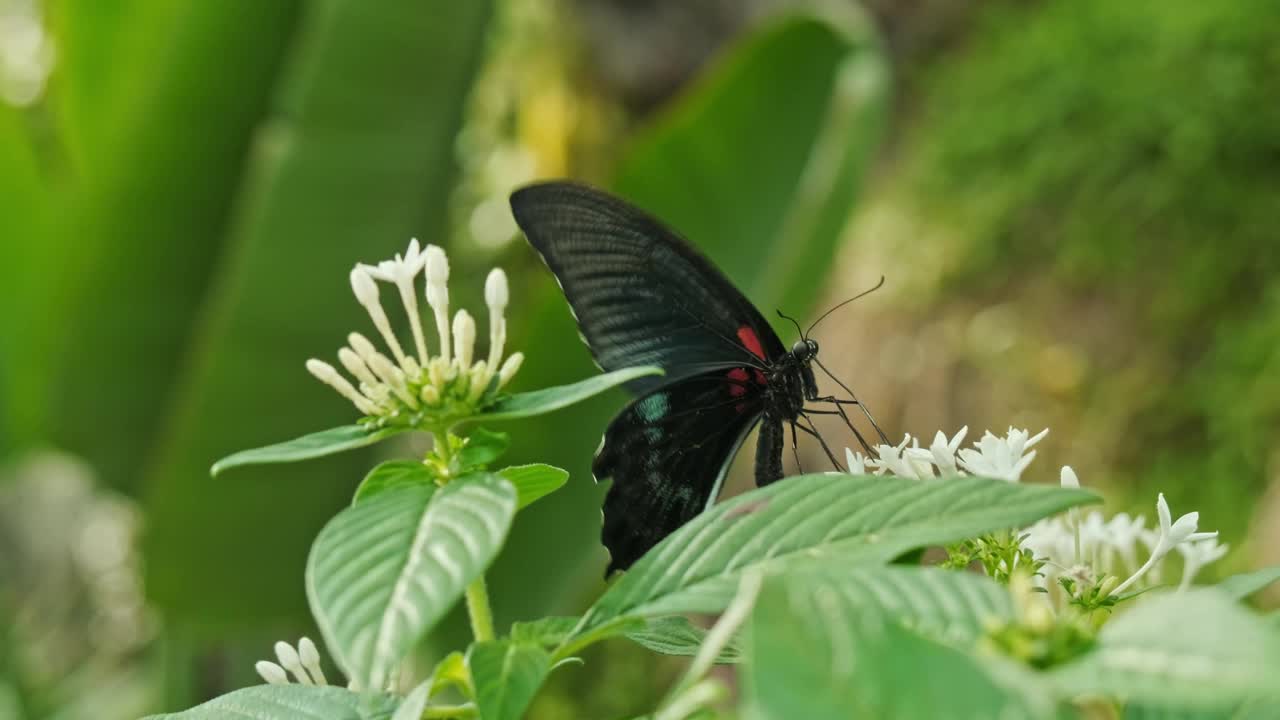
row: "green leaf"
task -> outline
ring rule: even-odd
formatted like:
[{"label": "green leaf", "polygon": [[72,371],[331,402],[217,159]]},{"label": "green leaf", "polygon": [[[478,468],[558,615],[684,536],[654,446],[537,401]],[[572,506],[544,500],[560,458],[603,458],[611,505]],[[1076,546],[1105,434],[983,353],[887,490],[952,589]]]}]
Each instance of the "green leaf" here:
[{"label": "green leaf", "polygon": [[[695,625],[684,616],[670,616],[650,619],[644,628],[630,631],[625,634],[627,638],[650,650],[664,655],[685,656],[692,656],[696,654],[705,639],[708,630]],[[741,652],[736,641],[730,641],[723,649],[715,661],[721,664],[738,663],[741,658]]]},{"label": "green leaf", "polygon": [[[314,463],[241,469],[226,482],[208,482],[208,467],[220,456],[270,440],[349,422],[355,412],[349,403],[305,373],[307,357],[331,357],[352,330],[370,333],[368,316],[351,295],[348,276],[354,262],[389,258],[415,236],[438,242],[450,229],[447,208],[456,177],[455,140],[486,40],[493,0],[459,3],[442,0],[299,0],[296,16],[279,38],[288,52],[281,62],[248,62],[245,81],[270,87],[271,99],[252,125],[249,153],[218,149],[236,158],[234,193],[212,192],[207,184],[166,177],[167,186],[218,206],[220,212],[194,214],[174,208],[172,224],[146,235],[147,242],[178,252],[207,247],[203,229],[227,236],[214,262],[203,257],[202,267],[213,269],[196,318],[183,322],[178,384],[166,384],[151,355],[137,370],[148,386],[165,385],[164,433],[152,457],[127,452],[129,472],[147,467],[146,587],[149,598],[169,617],[233,627],[273,625],[307,618],[307,598],[297,578],[317,529],[351,500],[352,486],[375,462],[368,450],[351,451]],[[145,41],[170,50],[197,39],[208,58],[186,69],[191,87],[211,85],[209,72],[226,79],[228,48],[240,48],[245,12],[219,3],[179,4],[184,9],[218,5],[220,36],[208,35],[193,21],[184,33],[152,35]],[[128,270],[120,281],[138,303],[158,304],[170,275],[167,263],[120,251],[128,245],[111,249]],[[165,158],[201,176],[206,170],[181,148],[203,132],[204,122],[166,127],[178,147]],[[152,327],[142,316],[111,312],[126,327],[108,341],[112,347],[150,347],[135,331]],[[154,201],[166,194],[139,194],[138,213],[157,213]],[[152,117],[138,115],[139,134],[155,133]],[[201,117],[216,117],[204,101],[188,105]],[[137,224],[120,221],[118,234],[137,235]],[[108,422],[135,434],[128,421],[114,414]],[[218,89],[240,98],[239,80]],[[127,162],[135,164],[157,153],[137,151]],[[149,66],[168,69],[172,64],[164,54]]]},{"label": "green leaf", "polygon": [[423,713],[430,698],[435,681],[434,674],[412,690],[397,709],[391,720],[421,720]]},{"label": "green leaf", "polygon": [[547,464],[535,463],[524,465],[507,467],[495,472],[500,476],[505,478],[515,486],[519,497],[519,508],[523,509],[537,500],[561,488],[567,481],[569,475],[567,471]]},{"label": "green leaf", "polygon": [[483,428],[476,428],[469,433],[466,439],[466,443],[457,456],[459,465],[463,468],[484,467],[496,460],[509,448],[509,436],[505,433],[489,431]]},{"label": "green leaf", "polygon": [[554,646],[559,644],[569,637],[580,620],[579,616],[553,616],[530,621],[513,623],[510,632],[510,636],[513,641],[531,643],[543,646]]},{"label": "green leaf", "polygon": [[1263,700],[1242,703],[1237,705],[1211,709],[1184,709],[1164,707],[1148,707],[1135,703],[1125,704],[1122,717],[1126,720],[1275,720],[1280,717],[1280,704]]},{"label": "green leaf", "polygon": [[384,693],[357,693],[340,687],[289,684],[285,685],[263,685],[245,688],[221,696],[183,712],[150,716],[147,720],[244,720],[248,718],[270,718],[274,720],[375,720],[390,718],[400,698]]},{"label": "green leaf", "polygon": [[1237,574],[1223,580],[1214,586],[1237,600],[1243,600],[1280,579],[1280,566],[1274,566],[1247,573]]},{"label": "green leaf", "polygon": [[420,461],[412,460],[390,460],[375,466],[365,477],[355,491],[353,504],[367,500],[387,490],[413,486],[432,485],[436,479],[433,471]]},{"label": "green leaf", "polygon": [[882,135],[888,110],[889,76],[870,22],[850,9],[820,18],[798,15],[770,24],[722,57],[672,109],[638,137],[621,164],[614,188],[623,196],[646,208],[699,246],[762,308],[779,308],[801,317],[815,300],[855,202],[862,179]]},{"label": "green leaf", "polygon": [[1106,623],[1100,631],[1095,650],[1077,660],[1052,671],[1050,676],[1065,694],[1122,698],[1144,707],[1186,710],[1230,707],[1261,697],[1280,701],[1280,686],[1276,682],[1276,668],[1280,668],[1280,636],[1268,629],[1265,620],[1226,595],[1210,588],[1150,597]]},{"label": "green leaf", "polygon": [[788,582],[804,586],[822,587],[840,598],[841,602],[851,607],[867,607],[900,625],[931,640],[961,648],[971,648],[983,635],[986,627],[992,620],[1011,621],[1016,615],[1007,589],[983,575],[930,567],[914,567],[898,565],[867,567],[852,570],[824,565],[787,572],[785,576]]},{"label": "green leaf", "polygon": [[782,570],[803,563],[839,563],[846,566],[884,563],[913,548],[946,543],[1001,529],[1023,526],[1073,506],[1098,500],[1089,492],[971,477],[921,481],[889,477],[851,477],[842,473],[794,476],[723,502],[694,519],[649,551],[595,603],[583,619],[584,630],[624,615],[654,616],[692,612],[712,613],[722,610],[733,594],[741,574],[751,569]]},{"label": "green leaf", "polygon": [[480,415],[473,417],[474,421],[489,421],[519,419],[548,413],[575,404],[639,377],[664,374],[660,367],[647,366],[628,368],[601,374],[575,383],[512,395],[500,401]]},{"label": "green leaf", "polygon": [[746,630],[746,662],[741,671],[747,718],[803,718],[810,719],[862,717],[942,720],[1004,717],[1053,718],[1052,703],[1031,674],[1005,664],[987,663],[954,648],[931,641],[902,627],[885,608],[845,596],[840,585],[812,576],[805,582],[784,573],[767,580]]},{"label": "green leaf", "polygon": [[405,654],[460,598],[468,584],[483,573],[502,546],[515,513],[516,495],[509,482],[494,476],[451,484],[439,490],[426,486],[390,490],[340,512],[317,537],[307,565],[306,584],[314,615],[329,648],[347,675],[365,687],[383,687]]},{"label": "green leaf", "polygon": [[402,427],[392,427],[376,429],[361,425],[348,425],[308,434],[288,441],[238,452],[221,459],[212,466],[210,475],[215,476],[229,469],[241,466],[293,462],[317,458],[371,445],[409,429]]},{"label": "green leaf", "polygon": [[[213,348],[192,345],[214,293],[226,288],[213,280],[230,261],[229,218],[279,79],[278,72],[299,35],[298,24],[307,2],[287,0],[239,7],[223,3],[76,3],[77,7],[97,6],[74,22],[79,30],[63,60],[71,61],[59,99],[78,101],[66,111],[63,137],[75,159],[61,157],[62,147],[51,147],[53,181],[64,188],[52,237],[41,240],[61,251],[53,276],[59,291],[48,308],[62,311],[54,344],[45,359],[54,375],[50,402],[55,443],[87,458],[103,481],[132,493],[141,491],[148,454],[168,437],[176,391],[192,360]],[[98,32],[110,36],[110,44],[88,58],[78,55]],[[74,91],[90,85],[103,96],[94,98]],[[243,409],[269,418],[275,413],[261,406]],[[197,477],[202,477],[213,455],[201,457]],[[284,327],[261,315],[259,328]],[[92,354],[92,371],[86,371],[85,354]],[[289,396],[258,392],[257,399]],[[86,67],[89,74],[69,78]]]},{"label": "green leaf", "polygon": [[550,655],[537,644],[508,640],[476,643],[469,651],[468,661],[476,691],[476,699],[482,720],[519,720],[550,671]]}]

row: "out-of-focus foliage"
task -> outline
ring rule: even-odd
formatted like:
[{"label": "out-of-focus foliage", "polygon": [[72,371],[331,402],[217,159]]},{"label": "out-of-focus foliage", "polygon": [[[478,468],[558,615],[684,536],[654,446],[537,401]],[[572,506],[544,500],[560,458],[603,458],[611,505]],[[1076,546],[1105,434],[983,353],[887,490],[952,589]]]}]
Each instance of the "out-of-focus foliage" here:
[{"label": "out-of-focus foliage", "polygon": [[[1175,504],[1191,504],[1231,539],[1239,541],[1247,527],[1237,519],[1274,472],[1272,448],[1280,423],[1280,248],[1274,223],[1280,209],[1280,6],[1264,0],[1207,4],[1055,0],[1047,3],[993,3],[980,12],[963,45],[945,54],[922,79],[923,99],[903,143],[904,169],[894,181],[894,204],[933,233],[928,259],[914,230],[895,246],[906,264],[939,266],[942,282],[915,300],[921,317],[935,322],[951,310],[972,313],[975,302],[995,310],[969,329],[985,337],[1021,334],[1035,347],[1027,377],[996,350],[987,359],[994,382],[1017,394],[1018,412],[1033,408],[1089,467],[1107,468],[1109,482],[1136,486],[1134,498],[1164,490]],[[959,395],[971,376],[957,372],[944,381]],[[928,330],[919,334],[934,353],[941,351]]]}]

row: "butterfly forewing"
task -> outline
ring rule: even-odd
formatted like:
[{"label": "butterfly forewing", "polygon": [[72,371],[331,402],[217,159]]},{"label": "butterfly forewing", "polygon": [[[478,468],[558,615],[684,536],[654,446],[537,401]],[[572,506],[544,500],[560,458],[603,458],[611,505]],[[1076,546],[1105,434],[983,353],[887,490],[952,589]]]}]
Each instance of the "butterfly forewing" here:
[{"label": "butterfly forewing", "polygon": [[658,365],[667,371],[666,379],[645,377],[628,386],[640,392],[676,378],[716,368],[744,365],[763,367],[785,352],[779,339],[750,302],[709,261],[656,219],[599,191],[571,183],[555,182],[533,185],[517,191],[510,200],[517,222],[559,281],[576,316],[581,331],[601,368],[608,370],[640,365]]},{"label": "butterfly forewing", "polygon": [[614,478],[605,500],[603,540],[611,555],[609,570],[625,569],[659,541],[704,510],[716,494],[732,457],[761,413],[763,388],[753,368],[733,368],[692,376],[664,386],[632,402],[610,424],[592,470],[598,478]]}]

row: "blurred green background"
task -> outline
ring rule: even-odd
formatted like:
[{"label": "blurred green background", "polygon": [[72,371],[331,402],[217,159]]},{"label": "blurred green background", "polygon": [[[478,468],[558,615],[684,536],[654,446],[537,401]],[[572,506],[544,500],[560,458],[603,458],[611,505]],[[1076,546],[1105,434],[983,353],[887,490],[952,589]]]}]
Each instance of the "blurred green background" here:
[{"label": "blurred green background", "polygon": [[[1166,492],[1176,514],[1195,509],[1234,546],[1218,573],[1280,561],[1280,6],[1272,0],[1203,3],[1136,0],[949,1],[629,0],[277,0],[259,4],[157,0],[0,0],[0,718],[124,718],[183,707],[247,682],[274,640],[311,632],[301,580],[307,544],[377,458],[411,451],[413,443],[209,479],[209,463],[228,452],[351,421],[350,407],[303,372],[306,357],[329,357],[363,317],[346,284],[350,265],[388,257],[414,236],[449,248],[455,298],[477,308],[484,274],[498,263],[512,276],[511,343],[529,358],[517,382],[528,389],[593,373],[556,286],[516,234],[505,203],[511,188],[540,177],[574,176],[617,191],[664,217],[712,256],[763,310],[806,316],[887,276],[886,287],[824,322],[817,336],[829,366],[858,389],[891,435],[1051,427],[1030,478],[1052,483],[1062,463],[1108,493],[1114,509],[1151,513],[1155,492]],[[570,486],[523,514],[490,580],[499,623],[579,610],[600,588],[599,499],[588,462],[620,393],[539,421],[511,427],[514,461],[548,461],[571,469]],[[532,711],[536,717],[619,717],[648,710],[681,666],[617,642],[558,674]],[[421,650],[426,659],[465,640],[456,618]]]}]

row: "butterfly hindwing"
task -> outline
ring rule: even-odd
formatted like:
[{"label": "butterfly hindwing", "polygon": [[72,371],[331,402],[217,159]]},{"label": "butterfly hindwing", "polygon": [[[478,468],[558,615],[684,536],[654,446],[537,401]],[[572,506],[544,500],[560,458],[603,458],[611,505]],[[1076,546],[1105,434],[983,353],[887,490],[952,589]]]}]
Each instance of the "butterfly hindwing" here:
[{"label": "butterfly hindwing", "polygon": [[608,571],[626,568],[666,536],[707,508],[716,493],[738,447],[759,417],[763,407],[762,378],[751,368],[736,368],[690,376],[653,391],[632,402],[610,424],[592,469],[597,479],[613,478],[605,500],[603,540],[612,557]]},{"label": "butterfly hindwing", "polygon": [[[738,365],[765,366],[785,352],[780,340],[753,305],[708,260],[675,233],[644,212],[596,190],[568,182],[547,182],[526,187],[511,195],[511,205],[517,222],[559,281],[574,312],[581,331],[600,366],[607,370],[643,365],[657,365],[667,370],[667,380],[708,370]],[[646,377],[628,384],[637,393],[663,384],[663,378]]]}]

